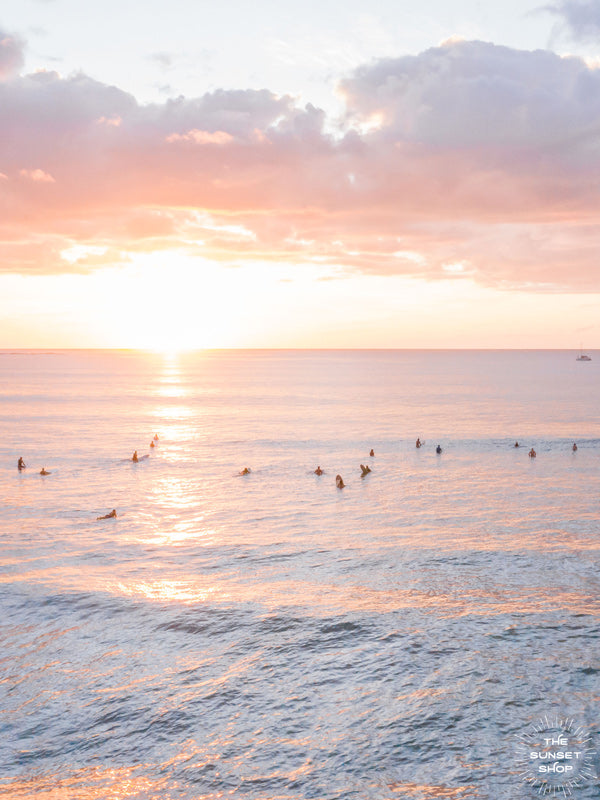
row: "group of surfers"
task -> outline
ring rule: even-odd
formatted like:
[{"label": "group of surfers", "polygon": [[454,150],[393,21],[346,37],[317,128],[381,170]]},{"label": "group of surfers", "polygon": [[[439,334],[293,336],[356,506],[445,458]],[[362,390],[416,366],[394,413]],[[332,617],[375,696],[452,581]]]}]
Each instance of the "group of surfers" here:
[{"label": "group of surfers", "polygon": [[[18,460],[18,470],[20,473],[23,469],[27,468],[23,458],[21,456]],[[43,476],[52,474],[51,473],[51,472],[46,470],[44,466],[39,474]]]},{"label": "group of surfers", "polygon": [[[112,509],[109,513],[97,517],[96,520],[101,520],[115,518],[117,517],[116,509]],[[24,461],[23,457],[19,457],[17,467],[19,472],[27,468]],[[135,450],[131,459],[132,462],[136,463],[140,460],[138,456],[137,450]],[[155,447],[155,442],[159,440],[158,434],[155,434],[150,444],[151,449]],[[52,474],[51,472],[46,470],[44,466],[39,474],[43,476]]]},{"label": "group of surfers", "polygon": [[[137,463],[139,462],[140,458],[139,459],[137,450],[135,450],[131,459],[132,462]],[[150,443],[150,448],[154,448],[155,446],[155,442],[159,440],[159,438],[157,434],[156,433]],[[148,457],[146,456],[142,456],[142,458]]]},{"label": "group of surfers", "polygon": [[[532,447],[527,455],[531,458],[536,458],[537,454],[534,448]],[[572,448],[572,452],[577,452],[578,448],[576,443],[573,443]],[[519,448],[520,446],[519,442],[517,440],[514,445],[515,448]]]},{"label": "group of surfers", "polygon": [[[335,479],[337,488],[344,488],[345,484],[341,475],[337,474]],[[371,472],[370,466],[360,465],[361,473],[361,477],[364,477]],[[318,465],[313,474],[320,475],[324,474],[324,470]],[[536,458],[537,454],[534,448],[532,447],[528,454],[530,458]],[[421,442],[420,438],[417,438],[415,445],[417,449],[422,447],[426,442]],[[438,444],[436,447],[436,452],[438,455],[443,452],[442,447]],[[578,449],[576,442],[572,444],[572,452],[576,452]],[[519,441],[515,441],[514,447],[516,448],[520,447]],[[374,456],[374,451],[371,449],[369,456]]]},{"label": "group of surfers", "polygon": [[[97,516],[97,520],[116,518],[117,514],[114,508],[110,512],[102,516]],[[337,489],[345,488],[345,484],[341,475],[337,474],[335,480]],[[371,472],[371,468],[367,465],[360,464],[361,474],[363,478]],[[20,473],[26,467],[25,460],[20,456],[17,466]],[[241,475],[247,475],[251,473],[251,468],[245,467],[238,473]],[[150,443],[150,448],[155,448],[155,442],[160,439],[156,433]],[[324,474],[324,470],[319,466],[314,470],[314,474],[319,476]],[[131,459],[132,462],[136,463],[140,460],[138,456],[137,450],[135,450]],[[528,454],[530,458],[536,458],[537,454],[533,446]],[[415,445],[417,449],[421,447],[426,443],[417,438]],[[39,474],[44,476],[52,474],[43,467]],[[436,447],[436,452],[438,455],[442,453],[442,449],[439,443]],[[576,443],[573,443],[571,451],[576,452],[578,448]],[[375,456],[374,450],[372,448],[369,454],[370,458]],[[514,448],[520,448],[519,442],[515,441]]]},{"label": "group of surfers", "polygon": [[[20,472],[24,469],[26,469],[26,465],[24,461],[23,457],[19,457],[17,465],[18,471]],[[140,460],[138,456],[137,450],[135,450],[131,459],[132,462],[136,463]],[[150,448],[155,448],[155,442],[159,440],[158,434],[155,434],[152,441],[150,443]],[[48,472],[44,466],[39,474],[44,476],[52,474],[49,470]],[[116,512],[112,513],[107,516],[116,516]],[[100,517],[103,518],[108,518],[106,517]]]},{"label": "group of surfers", "polygon": [[[372,470],[368,465],[360,464],[361,473],[361,477],[366,477]],[[341,475],[337,474],[335,480],[337,489],[345,488],[345,484]],[[319,464],[313,473],[319,476],[325,473]],[[416,447],[419,448],[425,443],[420,441],[420,437],[416,439]],[[436,453],[441,454],[442,450],[441,446],[437,444]],[[370,458],[375,456],[374,450],[372,448],[369,454]]]}]

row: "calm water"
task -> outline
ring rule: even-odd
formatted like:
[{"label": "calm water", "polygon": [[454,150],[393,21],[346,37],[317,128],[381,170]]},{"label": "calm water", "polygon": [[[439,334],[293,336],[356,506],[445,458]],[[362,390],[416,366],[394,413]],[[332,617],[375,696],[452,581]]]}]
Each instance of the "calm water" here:
[{"label": "calm water", "polygon": [[[600,354],[581,364],[571,352],[250,351],[206,352],[177,358],[110,352],[4,353],[0,356],[0,796],[14,798],[111,798],[427,800],[431,798],[513,800],[537,795],[523,781],[517,735],[545,715],[570,716],[600,745],[600,561],[598,513],[600,498]],[[598,784],[588,779],[574,797],[597,798]],[[118,519],[95,521],[115,507]],[[371,465],[372,473],[361,479],[360,463]],[[347,488],[335,488],[335,474],[342,474]],[[132,464],[133,449],[150,457]],[[28,469],[15,469],[21,455]]]}]

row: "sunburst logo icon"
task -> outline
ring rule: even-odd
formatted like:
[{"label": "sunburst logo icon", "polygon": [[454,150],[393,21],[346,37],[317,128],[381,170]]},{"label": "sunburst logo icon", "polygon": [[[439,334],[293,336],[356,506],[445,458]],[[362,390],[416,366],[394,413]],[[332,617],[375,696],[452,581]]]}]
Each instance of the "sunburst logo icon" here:
[{"label": "sunburst logo icon", "polygon": [[530,726],[525,732],[518,735],[518,760],[521,768],[520,777],[534,789],[538,795],[562,798],[572,797],[575,789],[597,779],[594,764],[596,752],[593,748],[591,737],[582,727],[577,725],[574,719],[545,716]]}]

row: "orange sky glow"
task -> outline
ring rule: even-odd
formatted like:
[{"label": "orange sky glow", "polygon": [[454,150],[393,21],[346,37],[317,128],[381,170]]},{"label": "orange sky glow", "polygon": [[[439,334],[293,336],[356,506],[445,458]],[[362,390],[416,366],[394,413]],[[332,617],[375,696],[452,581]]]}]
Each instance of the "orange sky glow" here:
[{"label": "orange sky glow", "polygon": [[131,347],[165,349],[212,347],[525,347],[600,347],[598,260],[600,245],[597,130],[600,119],[600,69],[582,58],[453,38],[419,53],[371,60],[340,76],[335,86],[342,113],[335,115],[293,96],[262,89],[214,89],[197,96],[143,104],[127,91],[80,73],[24,70],[25,42],[16,34],[0,31],[0,293],[0,347]]}]

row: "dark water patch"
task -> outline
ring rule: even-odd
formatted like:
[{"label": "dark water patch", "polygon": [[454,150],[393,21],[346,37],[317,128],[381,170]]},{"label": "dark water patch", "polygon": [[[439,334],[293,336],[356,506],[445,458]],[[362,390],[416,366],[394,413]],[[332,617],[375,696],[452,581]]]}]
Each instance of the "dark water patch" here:
[{"label": "dark water patch", "polygon": [[460,646],[450,646],[447,645],[434,648],[427,648],[427,653],[435,660],[441,658],[446,658],[454,655],[460,652],[464,652],[464,647]]},{"label": "dark water patch", "polygon": [[269,614],[261,619],[259,623],[259,632],[266,634],[279,634],[291,631],[296,631],[306,625],[307,621],[305,618],[280,614]]},{"label": "dark water patch", "polygon": [[89,612],[104,614],[108,617],[115,614],[142,612],[147,605],[141,600],[118,596],[105,591],[91,592],[83,592],[66,589],[60,592],[51,592],[46,594],[43,587],[30,587],[22,586],[17,591],[13,585],[10,592],[0,589],[0,600],[8,606],[25,613],[39,613],[42,618],[46,616],[50,617],[54,614],[63,614]]},{"label": "dark water patch", "polygon": [[125,697],[106,701],[98,700],[95,705],[108,705],[108,709],[95,718],[91,725],[90,730],[95,730],[99,728],[113,729],[117,727],[117,723],[120,724],[124,722],[131,723],[136,717],[145,714],[145,710],[135,710],[130,707],[130,697]]},{"label": "dark water patch", "polygon": [[[131,731],[131,737],[141,745],[147,742],[150,752],[154,749],[157,742],[170,742],[193,735],[201,723],[201,721],[190,706],[180,705],[176,708],[172,708],[163,712],[156,712],[154,708],[149,708],[145,716],[145,724],[139,726]],[[233,694],[228,698],[222,697],[221,703],[232,702],[234,698]]]},{"label": "dark water patch", "polygon": [[324,625],[320,628],[320,633],[325,634],[334,634],[335,637],[348,635],[355,636],[360,636],[367,631],[366,627],[359,623],[351,621],[342,620]]},{"label": "dark water patch", "polygon": [[210,630],[211,626],[207,623],[202,624],[194,622],[174,621],[159,624],[156,629],[158,630],[171,631],[184,634],[189,634],[193,635],[205,633]]},{"label": "dark water patch", "polygon": [[337,648],[356,647],[367,638],[373,638],[377,635],[374,630],[366,625],[350,621],[338,620],[319,625],[313,630],[308,630],[306,635],[295,645],[303,650],[319,652],[323,650],[331,651]]},{"label": "dark water patch", "polygon": [[203,635],[208,637],[234,634],[243,639],[243,632],[252,630],[259,616],[256,610],[234,605],[230,606],[208,606],[203,603],[201,608],[191,608],[172,617],[173,610],[167,606],[163,610],[163,615],[171,617],[158,623],[155,627],[156,631],[166,632],[177,636],[177,646],[183,646],[188,635],[194,637]]},{"label": "dark water patch", "polygon": [[260,557],[256,557],[252,559],[258,563],[267,562],[271,562],[275,563],[283,561],[287,561],[306,556],[311,551],[301,550],[295,550],[297,551],[286,552],[284,553],[272,552]]},{"label": "dark water patch", "polygon": [[547,643],[549,634],[553,635],[556,642],[564,642],[569,640],[596,639],[600,637],[600,630],[597,625],[590,627],[573,623],[563,619],[545,623],[535,615],[531,616],[524,612],[521,616],[524,621],[520,625],[515,623],[510,624],[501,631],[493,632],[487,631],[486,635],[490,638],[499,640],[510,639],[526,639],[533,645],[537,642]]}]

